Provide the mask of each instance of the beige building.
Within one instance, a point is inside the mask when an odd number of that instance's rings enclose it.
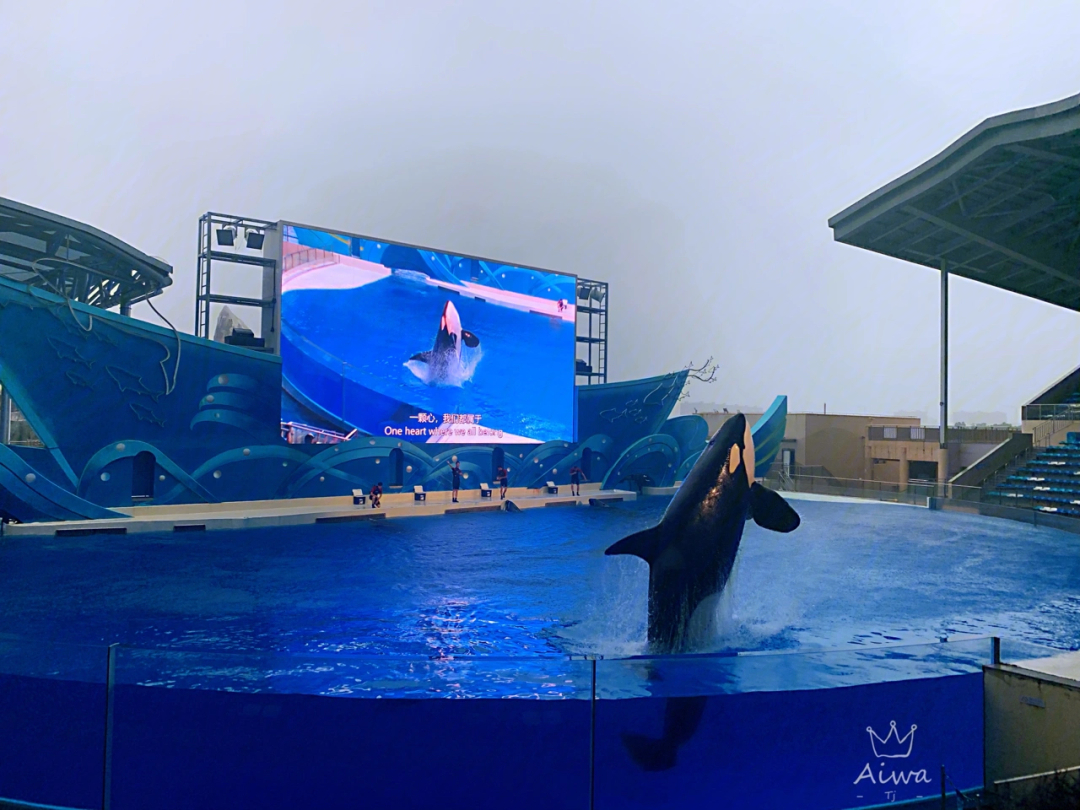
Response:
[[[839,479],[874,481],[898,484],[913,480],[936,481],[938,472],[939,428],[921,427],[919,418],[909,417],[809,413],[788,413],[784,439],[777,458],[783,469],[791,474],[819,475]],[[948,478],[969,466],[1014,434],[1010,429],[986,428],[950,428],[948,432],[949,462]],[[698,414],[708,421],[710,435],[732,414],[721,412]],[[753,424],[761,415],[747,413],[747,418]]]
[[[938,478],[938,456],[940,444],[940,433],[938,428],[921,427],[917,428],[881,427],[870,429],[868,433],[867,454],[871,464],[872,480],[903,484],[911,480],[934,481]],[[1009,427],[985,427],[979,428],[953,427],[947,429],[948,469],[945,473],[945,479],[951,479],[1019,432]]]

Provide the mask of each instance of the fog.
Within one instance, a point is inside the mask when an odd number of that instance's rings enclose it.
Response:
[[[827,218],[931,156],[987,117],[1080,93],[1080,5],[1068,2],[825,2],[811,3],[469,2],[86,4],[0,2],[0,195],[92,224],[174,265],[174,285],[155,303],[181,330],[193,329],[197,217],[207,210],[298,222],[569,272],[611,283],[609,380],[655,375],[712,357],[719,363],[717,383],[694,385],[689,396],[699,402],[767,404],[775,394],[789,394],[791,410],[867,413],[925,412],[936,425],[938,392],[938,275],[933,271],[833,242]],[[962,279],[952,280],[951,415],[999,411],[1015,421],[1021,404],[1080,363],[1080,315]],[[238,270],[216,289],[256,295],[259,280]],[[137,316],[157,318],[141,304]]]

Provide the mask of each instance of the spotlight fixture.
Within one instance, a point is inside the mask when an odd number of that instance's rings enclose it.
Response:
[[[233,246],[235,241],[236,230],[232,227],[221,227],[216,231],[218,246]]]
[[[262,250],[264,241],[264,233],[257,230],[251,230],[245,229],[245,236],[247,248],[255,250]]]

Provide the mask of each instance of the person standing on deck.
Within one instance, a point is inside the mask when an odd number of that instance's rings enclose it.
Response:
[[[582,469],[578,466],[574,465],[570,470],[571,484],[571,491],[572,495],[580,497],[580,483],[582,479],[587,480]]]
[[[457,503],[458,501],[458,494],[461,482],[461,471],[459,462],[455,461],[448,461],[448,463],[451,467],[452,479],[452,502]]]

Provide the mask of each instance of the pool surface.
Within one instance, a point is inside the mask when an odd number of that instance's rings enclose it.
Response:
[[[659,519],[668,499],[647,498],[609,507],[469,514],[342,525],[212,533],[8,540],[0,548],[0,634],[27,639],[182,650],[445,656],[570,654],[631,655],[645,653],[648,566],[635,558],[602,556],[608,544]],[[1080,648],[1080,536],[1006,521],[879,503],[843,503],[793,499],[804,523],[793,535],[778,535],[748,524],[712,650],[805,650],[930,640],[961,634],[998,634],[1065,649]]]

